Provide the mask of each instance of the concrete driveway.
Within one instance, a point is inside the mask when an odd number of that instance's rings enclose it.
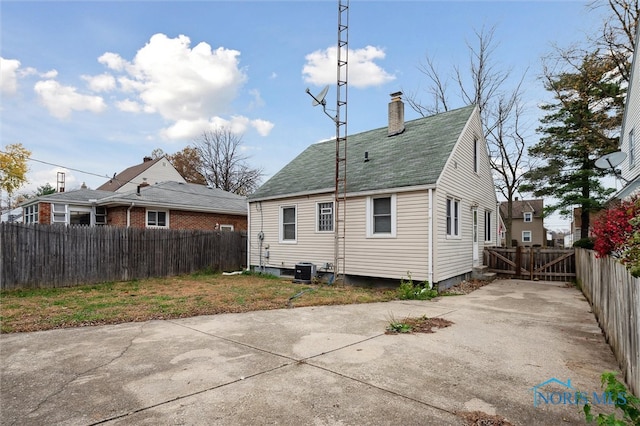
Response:
[[[600,392],[600,374],[605,370],[619,371],[611,351],[603,337],[586,300],[578,290],[559,283],[500,280],[464,296],[441,297],[430,301],[402,301],[358,305],[298,308],[40,332],[0,335],[1,391],[0,421],[2,425],[243,425],[268,424],[291,425],[429,425],[466,424],[458,413],[476,411],[499,415],[516,425],[585,424],[580,407],[566,402],[566,391]],[[387,335],[385,329],[391,320],[422,316],[447,318],[455,324],[430,334]],[[538,385],[539,396],[534,407],[534,389]]]

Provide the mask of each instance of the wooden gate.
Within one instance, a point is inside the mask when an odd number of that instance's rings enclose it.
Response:
[[[512,248],[484,248],[484,265],[488,266],[488,270],[495,273],[521,279],[556,281],[575,281],[576,274],[574,249],[540,248],[528,248],[519,246]]]

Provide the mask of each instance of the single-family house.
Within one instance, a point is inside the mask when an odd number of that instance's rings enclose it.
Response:
[[[546,246],[547,235],[544,226],[544,203],[543,199],[539,199],[521,200],[516,197],[512,202],[512,242],[501,241],[501,245],[510,247],[515,246]],[[500,215],[504,221],[507,216],[508,203],[505,201],[500,203]]]
[[[477,106],[472,106],[405,122],[401,94],[395,93],[389,105],[389,126],[348,136],[346,152],[346,189],[343,266],[345,282],[371,281],[375,279],[397,280],[405,278],[447,286],[471,276],[474,266],[480,266],[484,246],[496,246],[497,203],[487,150]],[[332,276],[335,253],[335,196],[336,144],[334,140],[312,144],[249,196],[249,239],[248,266],[275,274],[291,274],[297,264],[303,262],[317,265],[316,271]]]
[[[140,185],[130,192],[115,192],[82,188],[74,191],[55,193],[30,199],[22,204],[24,221],[28,223],[77,225],[99,226],[104,225],[127,227],[150,228],[247,231],[247,206],[245,197],[207,186],[180,182],[162,182],[154,185]]]
[[[178,182],[187,183],[184,178],[165,156],[154,159],[151,157],[144,157],[142,163],[130,167],[121,172],[116,174],[109,180],[97,188],[97,190],[126,193],[135,190],[140,184],[147,184],[151,185],[162,182]]]
[[[636,194],[640,193],[640,147],[638,146],[640,130],[640,59],[637,57],[640,52],[640,30],[636,34],[636,39],[635,50],[632,61],[632,66],[629,85],[627,89],[627,95],[620,138],[620,150],[626,155],[622,162],[614,166],[619,170],[625,186],[615,194],[615,199],[622,200],[628,198]]]

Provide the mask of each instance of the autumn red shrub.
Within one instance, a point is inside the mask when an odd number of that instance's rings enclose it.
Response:
[[[602,212],[595,222],[592,228],[592,232],[595,238],[594,250],[597,252],[597,257],[609,255],[620,257],[627,250],[632,242],[634,231],[638,231],[631,220],[640,215],[640,198],[634,197],[633,199],[622,201],[606,210]]]

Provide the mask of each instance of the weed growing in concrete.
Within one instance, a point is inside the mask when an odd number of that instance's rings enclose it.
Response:
[[[617,418],[616,413],[606,415],[600,412],[596,418],[591,412],[591,404],[587,403],[582,407],[588,424],[596,420],[598,425],[617,426],[640,425],[640,398],[635,397],[625,386],[625,385],[616,379],[616,373],[612,372],[604,372],[601,376],[602,385],[605,392],[615,404],[616,408],[622,411],[622,419]]]

